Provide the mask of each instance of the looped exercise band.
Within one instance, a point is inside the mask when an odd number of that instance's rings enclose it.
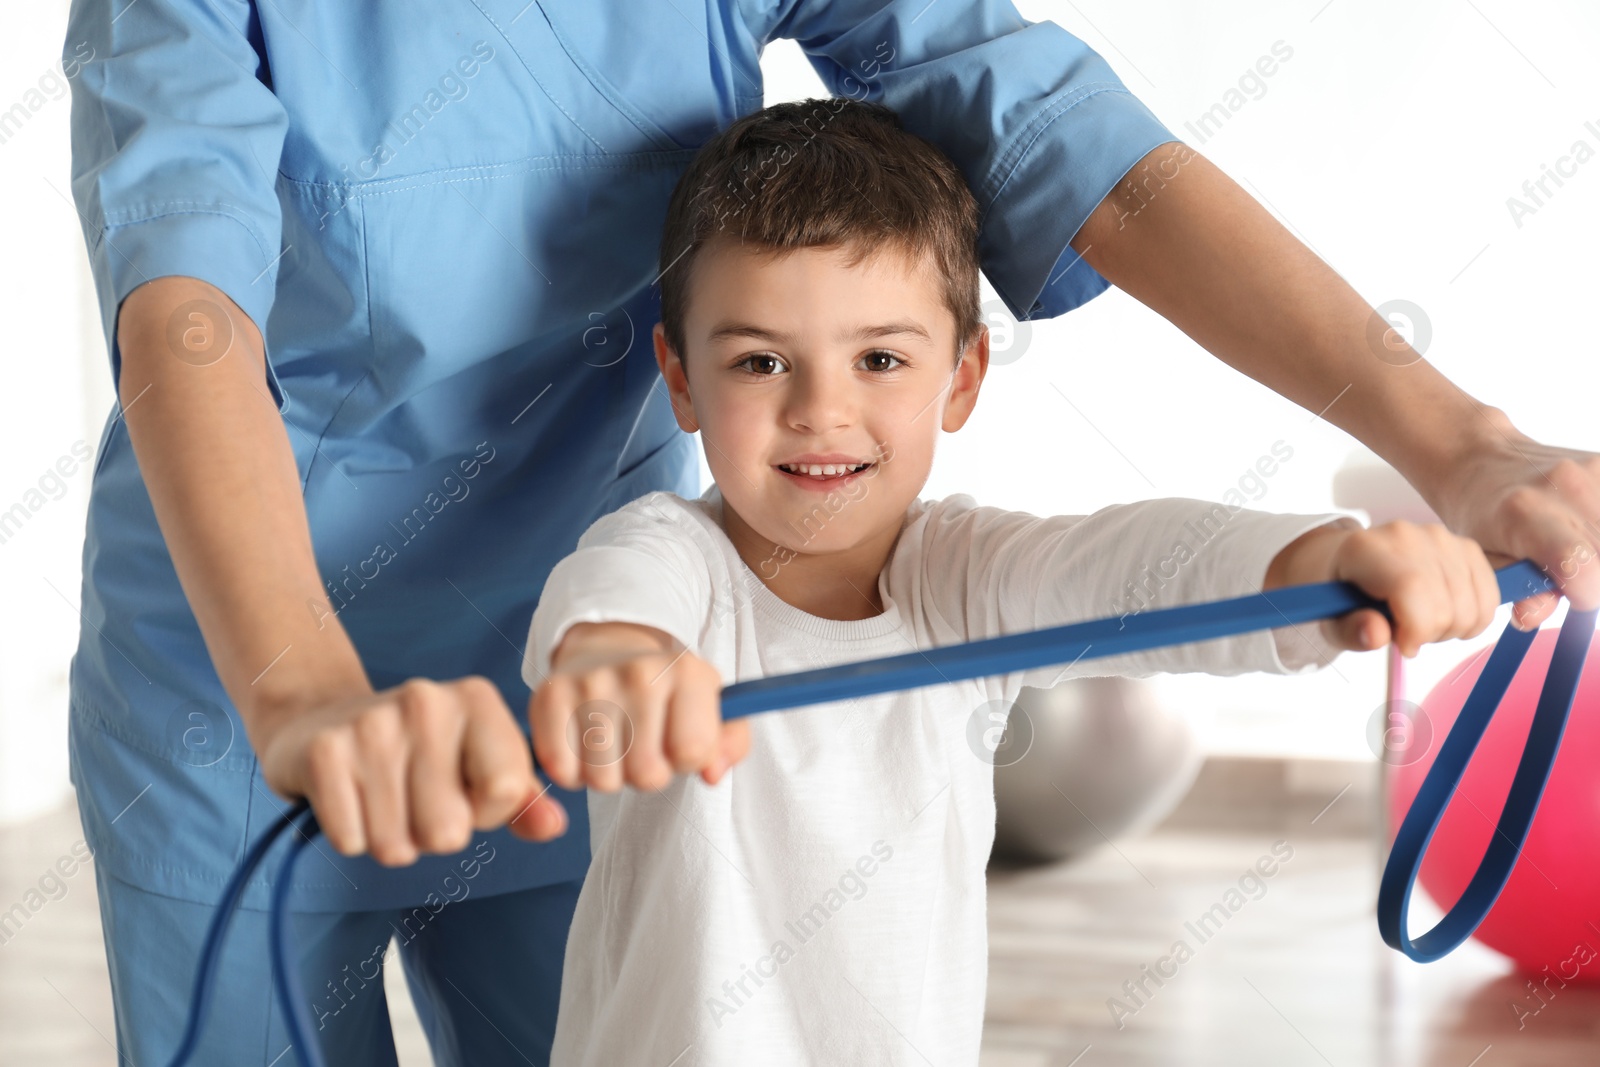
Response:
[[[721,715],[725,721],[759,713],[1202,641],[1339,616],[1361,608],[1375,608],[1394,624],[1387,604],[1345,581],[1289,586],[1242,597],[1112,617],[742,682],[721,689]],[[1407,906],[1426,848],[1489,722],[1537,633],[1507,625],[1401,824],[1380,883],[1377,921],[1383,941],[1420,963],[1440,959],[1472,935],[1499,896],[1519,855],[1556,756],[1595,627],[1597,611],[1569,611],[1560,632],[1529,735],[1493,837],[1474,876],[1457,902],[1432,930],[1412,940],[1405,932]],[[196,1047],[223,936],[251,874],[287,827],[297,830],[273,887],[270,932],[274,984],[291,1043],[305,1067],[326,1067],[311,1027],[287,924],[287,900],[297,859],[320,831],[314,814],[302,798],[255,844],[233,875],[214,914],[201,955],[187,1028],[171,1067],[181,1067]],[[1521,560],[1496,571],[1502,605],[1558,588],[1531,560]]]

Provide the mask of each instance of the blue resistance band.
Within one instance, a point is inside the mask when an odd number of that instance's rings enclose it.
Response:
[[[1365,607],[1379,611],[1393,624],[1388,605],[1350,583],[1337,581],[1286,587],[1236,598],[1100,619],[738,683],[721,689],[720,704],[724,721],[765,712],[1195,642],[1334,617]],[[1520,852],[1554,762],[1599,613],[1569,611],[1560,632],[1528,738],[1492,842],[1464,894],[1432,930],[1413,940],[1404,933],[1407,905],[1428,844],[1482,736],[1537,632],[1506,626],[1399,829],[1379,886],[1378,925],[1385,943],[1422,963],[1440,959],[1472,935],[1499,896]],[[197,972],[188,1027],[170,1067],[182,1067],[196,1047],[223,936],[248,879],[277,839],[292,826],[296,830],[273,891],[270,931],[274,984],[290,1039],[305,1067],[327,1067],[311,1027],[289,929],[287,901],[296,862],[320,831],[314,814],[302,798],[254,845],[231,879],[210,925]],[[1521,560],[1496,571],[1502,604],[1558,588],[1531,560]]]

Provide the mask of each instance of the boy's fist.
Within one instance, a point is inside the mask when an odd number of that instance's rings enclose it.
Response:
[[[1417,523],[1401,520],[1365,529],[1335,522],[1311,530],[1283,548],[1269,566],[1263,589],[1327,581],[1348,581],[1389,605],[1394,625],[1375,609],[1365,608],[1320,621],[1325,637],[1339,648],[1358,651],[1379,648],[1393,640],[1404,656],[1413,658],[1425,643],[1476,636],[1488,627],[1501,600],[1494,568],[1514,561],[1494,554],[1503,561],[1495,564],[1475,540],[1455,534],[1440,523]]]
[[[624,784],[655,791],[666,786],[675,773],[695,773],[714,786],[727,769],[748,754],[750,739],[747,721],[722,722],[720,710],[721,676],[714,666],[683,648],[663,630],[627,623],[578,623],[569,628],[551,658],[552,673],[533,693],[528,711],[534,754],[550,779],[564,788],[590,787],[611,793]]]

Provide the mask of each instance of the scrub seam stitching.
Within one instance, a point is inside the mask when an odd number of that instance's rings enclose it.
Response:
[[[591,141],[603,151],[607,151],[605,146],[586,129],[554,96],[535,72],[522,52],[492,15],[483,9],[482,5],[473,0],[474,6],[478,8],[485,18],[493,26],[520,61],[529,75],[557,108]],[[541,17],[544,14],[541,7]]]
[[[184,200],[174,200],[129,207],[118,211],[108,212],[104,215],[107,227],[145,221],[171,214],[204,213],[220,214],[234,219],[249,228],[255,237],[255,231],[240,208],[235,205],[214,201]],[[168,209],[201,209],[200,211]]]
[[[310,459],[302,486],[302,498],[307,493],[312,473],[319,458],[323,457],[322,447],[331,428],[355,391],[372,377],[376,359],[376,342],[372,315],[373,303],[371,298],[369,233],[365,213],[365,205],[359,202],[362,198],[356,198],[360,214],[359,222],[361,237],[363,296],[366,306],[367,329],[366,333],[369,349],[369,354],[366,372],[355,382],[341,399],[320,431]],[[330,459],[327,465],[335,467]]]
[[[1087,90],[1075,95],[1071,95],[1041,110],[1019,133],[1010,146],[1001,153],[983,186],[986,201],[983,214],[979,221],[981,226],[1000,191],[1043,133],[1065,112],[1104,92],[1127,91],[1106,83],[1095,83],[1081,88]]]
[[[662,164],[688,160],[699,150],[683,149],[663,152],[609,153],[604,157],[579,154],[533,157],[529,158],[552,161],[541,165],[531,165],[510,169],[517,161],[456,167],[385,179],[369,183],[320,182],[279,173],[286,182],[315,189],[338,190],[351,200],[402,190],[378,189],[379,185],[393,185],[408,183],[407,188],[422,188],[462,181],[481,180],[544,171],[600,168],[621,170],[646,169]],[[434,174],[445,174],[466,171],[464,177],[423,180]],[[506,167],[503,175],[472,173],[490,171]]]
[[[1008,148],[1001,153],[983,186],[978,224],[981,233],[990,213],[1007,184],[1047,130],[1065,113],[1095,96],[1108,92],[1127,92],[1126,88],[1103,82],[1080,87],[1085,91],[1075,95],[1070,95],[1043,109],[1023,129]],[[1023,307],[997,279],[991,278],[997,293],[1011,306]],[[1049,270],[1059,258],[1059,253],[1045,269],[1047,287],[1049,282]],[[1025,321],[1033,309],[1030,305],[1021,317]],[[1036,296],[1033,303],[1039,303]]]
[[[673,137],[634,105],[572,46],[543,5],[535,0],[552,35],[561,47],[568,60],[585,78],[593,89],[637,128],[660,147],[681,147]]]
[[[169,753],[154,745],[147,738],[127,730],[106,716],[96,706],[91,706],[81,698],[75,697],[68,701],[72,714],[86,725],[105,735],[114,741],[147,756],[162,760],[176,767],[196,766],[185,761],[173,759]],[[236,758],[229,755],[200,769],[218,768],[235,773],[253,773],[255,761],[253,756]]]

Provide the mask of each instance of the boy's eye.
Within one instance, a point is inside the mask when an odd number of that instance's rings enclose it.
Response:
[[[757,376],[774,376],[781,371],[784,365],[778,357],[764,353],[756,353],[745,357],[733,365],[737,368],[745,368],[748,372]],[[881,374],[891,371],[906,363],[904,359],[886,350],[875,350],[862,357],[862,361],[866,362],[868,371]]]
[[[869,363],[868,369],[881,373],[893,370],[898,365],[904,365],[905,361],[893,353],[885,350],[876,350],[861,358]],[[873,360],[886,359],[894,362],[888,365],[872,365]]]
[[[769,354],[758,353],[745,357],[733,366],[737,367],[746,367],[750,372],[759,376],[773,376],[782,365],[781,361]],[[773,370],[757,369],[757,365],[764,368],[768,365],[773,365]]]

